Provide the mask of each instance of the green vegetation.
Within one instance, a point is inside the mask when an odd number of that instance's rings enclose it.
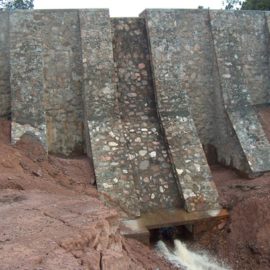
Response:
[[[0,9],[2,8],[10,10],[19,9],[33,9],[34,5],[34,3],[33,5],[34,0],[0,0]]]
[[[251,10],[270,10],[270,0],[247,0],[243,1],[237,0],[226,0],[224,4],[225,5],[225,9],[229,10],[232,9]]]

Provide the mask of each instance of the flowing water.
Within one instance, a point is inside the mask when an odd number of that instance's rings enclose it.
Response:
[[[172,249],[167,247],[167,245],[161,240],[157,242],[156,249],[169,261],[181,269],[186,270],[230,270],[230,268],[224,266],[218,263],[211,257],[204,253],[202,254],[196,253],[188,249],[185,244],[178,240],[174,240],[174,248]]]

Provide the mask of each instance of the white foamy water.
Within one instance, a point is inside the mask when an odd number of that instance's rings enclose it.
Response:
[[[163,241],[158,241],[157,245],[156,246],[157,249],[165,258],[176,266],[182,269],[189,270],[230,270],[230,268],[228,268],[219,264],[212,258],[206,254],[201,254],[193,252],[188,249],[187,249],[186,245],[179,240],[174,240],[174,243],[175,247],[173,250],[169,249]]]

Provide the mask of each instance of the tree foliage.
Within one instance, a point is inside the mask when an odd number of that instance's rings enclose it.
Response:
[[[226,10],[237,9],[239,9],[241,7],[242,3],[240,0],[226,0],[223,2],[223,6],[224,5]]]
[[[224,5],[227,10],[233,9],[250,10],[270,10],[270,0],[247,0],[243,1],[237,0],[225,0]]]
[[[0,0],[0,8],[9,9],[7,10],[22,9],[33,9],[34,5],[34,0]]]
[[[246,0],[246,1],[242,3],[242,5],[241,9],[244,10],[270,10],[270,0]]]

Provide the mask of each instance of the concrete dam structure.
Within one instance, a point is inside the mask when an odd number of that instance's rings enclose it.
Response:
[[[208,165],[213,161],[231,167],[251,177],[270,170],[270,144],[259,111],[270,107],[270,39],[269,35],[270,21],[270,12],[241,11],[177,10],[146,10],[137,18],[110,18],[108,10],[43,10],[0,12],[0,117],[12,118],[12,143],[18,142],[23,135],[36,136],[48,152],[68,156],[86,153],[93,162],[98,190],[103,197],[115,201],[131,218],[148,216],[156,212],[165,221],[143,224],[148,228],[164,225],[174,224],[175,217],[187,220],[183,224],[211,216],[218,216],[222,212],[218,200],[218,194]],[[170,218],[168,213],[175,213]]]

